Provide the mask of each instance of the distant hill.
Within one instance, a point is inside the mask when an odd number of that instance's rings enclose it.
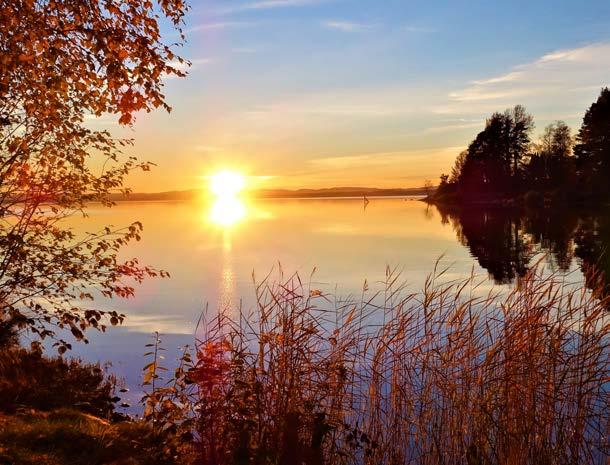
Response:
[[[110,196],[110,200],[117,201],[142,201],[151,200],[149,201],[158,200],[192,200],[201,195],[202,191],[194,189],[195,190],[174,191],[170,191],[154,193],[132,193],[127,196],[120,194],[113,194]]]
[[[249,196],[256,198],[327,198],[350,197],[364,197],[413,196],[426,195],[426,189],[422,187],[420,188],[381,188],[359,187],[331,187],[333,188],[315,189],[299,189],[295,190],[283,189],[262,189],[250,191]],[[132,193],[127,196],[120,194],[113,194],[110,200],[117,201],[178,200],[192,200],[197,198],[204,194],[203,190],[195,189],[190,190],[160,192],[156,193]]]
[[[426,195],[426,188],[381,188],[359,187],[331,187],[333,188],[315,189],[300,189],[296,190],[278,189],[262,189],[254,192],[254,196],[262,198],[309,198],[332,197],[362,197],[366,195],[368,197],[393,196],[403,196]]]

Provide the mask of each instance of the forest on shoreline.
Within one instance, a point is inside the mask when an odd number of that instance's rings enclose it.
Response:
[[[458,155],[450,174],[441,174],[438,188],[426,201],[438,204],[500,204],[504,205],[525,204],[536,206],[571,203],[606,204],[610,199],[610,186],[607,181],[610,174],[610,89],[604,87],[597,100],[586,111],[581,127],[575,137],[566,122],[557,121],[547,126],[538,142],[532,141],[534,119],[521,104],[502,113],[496,112],[487,119],[485,127],[469,145],[467,149]]]

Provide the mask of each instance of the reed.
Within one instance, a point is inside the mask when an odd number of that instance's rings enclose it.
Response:
[[[509,293],[481,295],[475,276],[460,282],[445,280],[444,270],[435,270],[420,293],[407,294],[398,272],[388,269],[382,290],[369,296],[365,288],[360,299],[339,300],[312,287],[295,274],[272,281],[269,277],[256,284],[257,304],[252,311],[223,312],[202,325],[191,377],[197,388],[197,434],[202,464],[541,464],[607,464],[609,448],[610,319],[604,303],[587,291],[570,286],[558,276],[531,272]]]

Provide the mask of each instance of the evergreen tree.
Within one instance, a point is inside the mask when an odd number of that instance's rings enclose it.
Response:
[[[577,144],[574,150],[581,181],[589,192],[598,193],[608,193],[607,178],[610,173],[610,89],[603,88],[596,102],[591,105],[585,114],[581,128],[577,136]]]
[[[464,160],[459,160],[459,167],[454,171],[459,172],[459,183],[462,194],[468,197],[474,197],[482,195],[502,195],[515,189],[516,185],[515,181],[520,179],[521,169],[524,157],[529,149],[530,141],[530,134],[534,126],[532,116],[527,113],[524,107],[517,106],[502,113],[495,113],[487,120],[485,129],[479,133],[468,149]]]

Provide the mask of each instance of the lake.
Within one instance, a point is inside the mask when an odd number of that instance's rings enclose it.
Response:
[[[144,238],[123,251],[124,258],[139,257],[141,262],[169,271],[170,279],[151,279],[138,287],[135,299],[98,302],[105,309],[114,309],[128,315],[123,327],[110,329],[104,334],[90,332],[90,345],[74,344],[73,354],[91,361],[110,362],[109,371],[123,379],[130,391],[126,398],[132,406],[129,411],[137,411],[141,367],[145,364],[143,353],[152,333],[159,330],[167,353],[166,365],[171,367],[180,347],[193,342],[196,324],[207,304],[212,315],[219,308],[250,307],[254,298],[253,276],[259,280],[270,274],[297,272],[317,289],[343,297],[360,296],[366,279],[370,294],[383,287],[387,267],[397,268],[409,291],[419,291],[437,263],[441,268],[450,267],[443,280],[465,278],[473,272],[483,281],[477,292],[487,292],[494,287],[505,288],[540,260],[547,271],[564,274],[571,282],[592,284],[597,277],[584,278],[582,271],[602,257],[601,269],[610,270],[609,260],[603,252],[610,241],[610,216],[605,212],[564,209],[531,211],[484,208],[454,209],[433,207],[414,199],[392,198],[373,198],[366,206],[362,199],[340,199],[226,200],[215,202],[123,202],[110,209],[91,205],[89,218],[72,220],[77,231],[93,231],[109,224],[120,227],[139,219],[144,225]]]

